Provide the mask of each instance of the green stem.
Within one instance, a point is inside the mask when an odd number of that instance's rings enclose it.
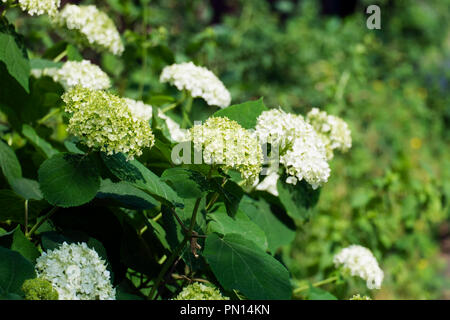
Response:
[[[25,200],[25,205],[24,203],[25,209],[25,215],[24,219],[25,225],[25,234],[28,234],[28,200]]]
[[[26,236],[29,238],[34,234],[39,227],[55,213],[60,208],[58,207],[53,207],[44,217],[33,226],[29,233],[26,233]]]
[[[53,62],[58,62],[64,58],[67,54],[67,49],[66,49],[53,59]]]
[[[195,203],[192,215],[190,227],[181,243],[177,247],[173,252],[169,258],[165,262],[156,280],[148,297],[148,299],[153,299],[158,288],[165,275],[174,262],[179,257],[182,250],[185,246],[192,236],[192,232],[195,225],[197,213],[201,202],[201,198],[198,198]]]
[[[180,99],[181,100],[176,101],[176,102],[171,104],[166,107],[161,109],[161,112],[164,113],[171,110],[175,108],[179,105],[185,100],[187,95],[185,91],[183,91],[182,95]]]
[[[186,104],[185,105],[183,109],[183,119],[181,127],[184,128],[188,125],[192,126],[192,123],[190,119],[189,118],[191,111],[192,107],[193,99],[189,92],[186,92],[187,98]]]
[[[326,279],[312,284],[313,287],[318,287],[327,284],[332,283],[338,280],[339,278],[338,276],[334,276]],[[293,290],[293,294],[297,294],[305,290],[309,289],[310,286],[303,286]]]
[[[207,211],[209,211],[214,204],[220,196],[218,192],[215,192],[213,195],[213,196],[210,201],[207,205],[205,209]],[[224,178],[222,183],[221,185],[222,189],[227,182],[228,181],[227,178]]]
[[[148,34],[147,30],[148,20],[148,6],[146,2],[145,1],[141,1],[141,5],[143,6],[143,24],[142,26],[145,39],[143,43],[143,73],[144,77],[142,77],[142,79],[139,85],[139,95],[141,100],[143,100],[143,93],[145,82],[145,77],[147,73],[148,61],[148,48],[152,44],[148,42]]]
[[[55,109],[49,113],[39,120],[37,122],[38,124],[42,124],[46,122],[47,120],[56,115],[61,111],[59,110],[61,109],[57,108]]]

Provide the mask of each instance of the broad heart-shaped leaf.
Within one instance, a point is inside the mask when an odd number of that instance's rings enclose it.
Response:
[[[284,216],[277,215],[271,211],[270,205],[263,199],[255,200],[247,196],[244,196],[239,205],[239,210],[243,211],[248,217],[264,231],[267,238],[269,252],[275,253],[278,248],[293,241],[295,237],[295,224],[290,218],[285,215]]]
[[[24,296],[21,288],[25,280],[35,278],[36,276],[33,264],[30,262],[17,252],[1,247],[0,248],[0,299],[20,299]]]
[[[242,127],[247,129],[251,129],[255,127],[257,122],[257,119],[262,112],[268,110],[263,101],[263,97],[258,100],[254,101],[250,101],[240,104],[227,107],[218,111],[213,114],[214,117],[226,117],[230,119],[238,122]]]
[[[225,206],[221,203],[214,212],[212,212],[207,215],[207,219],[209,219],[208,228],[207,226],[208,232],[214,232],[223,235],[231,234],[232,233],[239,234],[258,245],[263,251],[267,250],[268,245],[266,236],[263,230],[249,219],[243,212],[236,212],[235,219],[228,216]]]
[[[92,200],[95,196],[100,187],[100,177],[94,161],[89,155],[72,154],[66,153],[62,153],[56,155],[51,158],[44,161],[38,171],[40,187],[46,200],[55,206],[66,207],[80,206]]]
[[[164,202],[173,206],[182,206],[183,204],[182,200],[178,197],[177,193],[157,176],[138,161],[134,160],[127,161],[126,157],[120,153],[108,156],[104,153],[100,153],[103,161],[109,170],[118,178],[123,181],[127,181],[136,187],[147,192],[159,200]]]
[[[196,199],[204,196],[211,189],[209,185],[208,181],[204,175],[197,171],[181,168],[171,168],[165,170],[161,176],[161,180],[165,182],[174,189],[181,198],[194,198]]]
[[[307,294],[308,300],[338,300],[335,296],[328,292],[322,289],[314,287],[310,285],[310,287]]]
[[[26,238],[22,231],[21,232],[20,228],[16,228],[14,232],[12,245],[11,246],[11,250],[19,252],[22,256],[34,264],[36,259],[40,256],[40,252],[39,251],[30,240]]]
[[[279,195],[279,199],[283,205],[288,215],[294,219],[305,220],[309,219],[311,212],[312,208],[316,205],[319,199],[320,189],[314,190],[312,188],[308,183],[303,180],[299,182],[295,185],[284,183],[285,179],[280,178],[277,183],[277,188]]]
[[[14,180],[22,177],[22,170],[19,162],[14,152],[7,144],[0,140],[0,166],[4,175],[10,184]]]
[[[221,238],[216,234],[212,233],[207,237],[203,254],[210,265],[214,274],[222,286],[228,290],[237,289],[248,298],[264,300],[269,299],[278,299],[285,300],[291,298],[291,288],[289,274],[288,270],[277,260],[267,253],[262,250],[253,242],[238,234],[228,234]]]
[[[9,73],[28,93],[29,91],[29,86],[30,66],[28,58],[24,52],[21,48],[24,44],[17,42],[22,40],[13,30],[13,27],[9,26],[5,28],[4,25],[0,29],[0,61],[4,62]],[[0,25],[5,23],[0,20]]]
[[[59,151],[53,148],[52,145],[40,137],[38,135],[34,129],[30,126],[26,124],[24,124],[22,129],[22,133],[33,146],[47,158],[51,158],[54,155],[59,153]]]
[[[0,190],[0,221],[4,221],[9,220],[23,224],[24,222],[25,203],[25,199],[17,194],[11,190]],[[40,201],[30,200],[28,203],[28,212],[29,220],[35,219],[39,213],[45,209],[50,205],[45,201]]]
[[[114,184],[111,180],[107,179],[101,181],[100,189],[98,192],[96,197],[102,199],[112,199],[114,200],[123,207],[131,209],[138,209],[142,210],[154,208],[155,206],[159,205],[159,202],[151,196],[143,191],[135,187],[131,184],[127,182],[123,181]]]

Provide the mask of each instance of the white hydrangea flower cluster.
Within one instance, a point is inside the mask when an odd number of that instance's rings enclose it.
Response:
[[[152,106],[148,105],[141,101],[134,100],[130,98],[123,98],[126,102],[128,106],[128,108],[132,111],[134,115],[147,121],[149,121],[152,117]]]
[[[305,121],[301,115],[286,113],[279,109],[274,109],[263,112],[258,118],[256,128],[256,135],[261,143],[269,143],[274,147],[278,146],[280,163],[284,165],[288,177],[286,181],[288,183],[295,184],[303,179],[311,185],[313,189],[316,189],[327,181],[330,175],[330,168],[327,161],[325,145],[312,126]],[[275,180],[275,176],[272,176],[272,180]]]
[[[352,144],[351,132],[346,122],[340,118],[332,115],[328,115],[325,111],[321,111],[317,108],[313,108],[307,115],[306,119],[314,128],[326,145],[328,160],[332,159],[334,155],[333,151],[336,149],[345,152],[351,148]]]
[[[36,272],[39,277],[49,281],[58,293],[60,300],[115,300],[115,290],[112,285],[110,279],[110,273],[106,268],[105,261],[101,259],[96,251],[88,247],[86,243],[72,244],[67,244],[65,241],[61,246],[54,250],[49,250],[41,255],[36,261]]]
[[[234,169],[240,172],[242,178],[250,185],[255,181],[261,171],[263,159],[262,149],[256,137],[249,131],[241,127],[236,121],[223,117],[209,117],[204,124],[196,124],[190,131],[190,139],[194,144],[194,148],[196,152],[202,152],[204,162],[208,164],[216,164],[225,169]]]
[[[189,91],[192,97],[201,97],[210,105],[218,106],[224,108],[230,105],[231,99],[231,95],[220,80],[209,70],[203,67],[197,66],[191,62],[186,63],[174,64],[164,68],[160,76],[160,81],[164,83],[168,82],[175,86],[180,90],[185,90]]]
[[[195,282],[191,284],[183,288],[183,289],[174,300],[229,300],[229,297],[223,296],[217,288],[209,286],[203,284],[198,282]]]
[[[130,103],[130,100],[118,97],[110,93],[100,90],[93,90],[79,86],[76,86],[61,97],[66,104],[66,112],[72,113],[67,130],[70,133],[81,138],[86,145],[91,148],[95,148],[110,154],[122,152],[128,154],[128,159],[131,159],[142,154],[142,149],[146,147],[152,147],[155,140],[148,121],[141,113],[135,111],[136,104]]]
[[[164,120],[169,131],[169,133],[173,141],[177,142],[181,142],[189,140],[188,137],[188,129],[181,129],[180,125],[162,112],[159,108],[157,116],[161,119]],[[152,114],[153,110],[152,106],[144,103],[144,102],[131,99],[127,98],[123,98],[126,100],[129,107],[133,112],[135,114],[144,119],[148,121],[152,118]]]
[[[48,14],[49,16],[53,16],[57,14],[60,4],[61,0],[19,0],[19,5],[22,10],[27,12],[31,16],[35,15],[39,15]],[[4,3],[8,2],[8,0],[3,0]]]
[[[52,77],[55,82],[58,82],[67,90],[78,85],[80,85],[85,88],[89,88],[95,90],[107,89],[111,87],[111,81],[107,74],[104,72],[96,65],[87,60],[81,61],[68,61],[60,68],[54,68],[34,69],[30,72],[36,77],[47,76]]]
[[[116,55],[121,55],[125,49],[119,33],[113,21],[103,12],[98,10],[96,6],[92,5],[80,5],[80,6],[68,4],[55,17],[54,22],[61,27],[65,27],[69,30],[74,32],[75,38],[80,44],[92,46],[100,51],[108,51]]]
[[[358,245],[352,245],[343,249],[339,253],[334,256],[333,261],[337,267],[342,264],[345,271],[349,272],[353,276],[358,276],[367,281],[366,284],[369,289],[380,289],[384,277],[384,273],[379,266],[377,260],[369,249]]]

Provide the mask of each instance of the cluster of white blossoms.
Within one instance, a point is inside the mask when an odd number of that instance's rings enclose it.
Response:
[[[47,14],[53,17],[57,13],[60,5],[61,0],[19,0],[19,5],[22,10],[27,12],[30,15],[40,15]],[[9,0],[1,0],[5,3]]]
[[[160,76],[160,82],[168,82],[175,86],[180,90],[185,90],[189,91],[192,97],[201,97],[210,105],[218,106],[224,108],[230,105],[231,99],[231,95],[220,80],[209,70],[203,67],[197,66],[191,62],[186,63],[174,64],[164,68]]]
[[[288,176],[286,180],[287,183],[295,184],[303,179],[311,185],[313,189],[316,189],[327,181],[330,175],[330,168],[327,161],[325,145],[312,126],[306,122],[302,116],[283,112],[281,109],[273,109],[265,111],[258,117],[256,127],[256,135],[261,143],[270,143],[273,150],[278,147],[279,157],[279,162],[284,165]],[[271,180],[275,180],[276,176],[274,174]]]
[[[128,107],[132,112],[134,115],[147,121],[149,121],[152,117],[152,106],[148,105],[141,101],[139,101],[129,98],[123,98],[126,102],[128,106]]]
[[[111,87],[111,81],[107,74],[101,70],[101,68],[87,60],[81,61],[68,61],[60,68],[54,68],[34,69],[30,72],[36,77],[47,76],[52,77],[55,82],[58,82],[67,90],[78,85],[95,90],[107,89]]]
[[[65,241],[61,246],[54,250],[49,250],[41,255],[36,261],[36,272],[38,277],[49,281],[58,293],[59,300],[115,300],[115,290],[112,285],[110,279],[110,272],[106,269],[105,261],[101,259],[96,251],[88,247],[86,243],[74,244],[67,244]]]
[[[213,164],[218,165],[225,169],[234,169],[240,172],[241,176],[248,184],[252,184],[258,176],[262,168],[263,156],[261,147],[257,139],[250,131],[243,128],[235,121],[224,117],[212,117],[207,119],[205,123],[195,125],[190,130],[190,139],[194,144],[194,148],[196,152],[202,152],[204,162],[208,164]]]
[[[333,151],[336,149],[345,152],[351,148],[352,144],[351,132],[346,122],[340,118],[332,115],[328,115],[325,111],[321,111],[317,108],[313,108],[307,115],[306,119],[314,128],[324,142],[327,150],[327,158],[332,159],[334,155]]]
[[[203,284],[198,282],[195,282],[191,284],[183,288],[183,289],[174,300],[229,300],[229,297],[223,296],[217,288],[209,286]]]
[[[81,138],[84,143],[89,147],[98,149],[111,154],[122,152],[128,154],[128,159],[132,159],[136,156],[141,155],[144,148],[153,146],[155,139],[150,127],[148,120],[141,112],[136,112],[136,104],[132,100],[121,98],[110,93],[100,90],[93,90],[79,86],[76,86],[62,96],[63,101],[67,104],[65,109],[71,116],[67,130],[70,133]]]
[[[188,129],[181,129],[180,125],[162,112],[159,108],[157,116],[161,119],[165,121],[168,130],[171,137],[173,141],[178,142],[182,142],[188,140]],[[141,101],[137,101],[129,98],[124,98],[127,102],[130,109],[132,109],[133,113],[139,116],[148,121],[152,118],[153,114],[153,107]]]
[[[92,5],[80,5],[80,6],[68,4],[54,17],[54,22],[61,27],[64,27],[73,32],[76,40],[81,44],[87,46],[91,46],[100,51],[108,51],[116,55],[121,55],[125,49],[119,33],[113,21],[103,12],[98,10],[96,6]]]
[[[369,249],[358,245],[352,245],[343,249],[339,253],[334,256],[333,261],[337,267],[342,264],[345,272],[349,272],[353,276],[358,276],[367,281],[366,284],[369,289],[380,289],[384,277],[384,273],[379,266],[377,260]]]

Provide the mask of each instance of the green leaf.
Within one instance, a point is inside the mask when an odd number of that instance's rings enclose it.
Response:
[[[17,252],[1,247],[0,248],[0,299],[20,299],[23,295],[21,288],[25,280],[35,278],[36,276],[34,268],[31,262],[30,262]]]
[[[86,152],[84,152],[77,146],[76,141],[66,140],[64,141],[64,145],[69,152],[72,153],[79,154],[83,154]]]
[[[213,187],[221,196],[220,198],[225,204],[229,215],[234,216],[238,210],[239,206],[239,202],[240,202],[244,194],[243,190],[238,184],[230,180],[228,180],[224,186],[221,186],[223,178],[218,178],[212,179],[212,183]]]
[[[117,183],[113,183],[110,179],[101,181],[100,189],[98,192],[96,197],[102,199],[113,199],[117,201],[120,205],[126,208],[133,209],[142,210],[151,209],[159,205],[159,202],[150,195],[135,187],[131,184],[125,181],[121,181]]]
[[[307,296],[308,296],[308,300],[338,300],[335,296],[328,292],[322,289],[314,287],[310,285]]]
[[[80,206],[92,200],[95,196],[100,187],[100,177],[95,163],[91,157],[87,155],[60,153],[43,162],[38,172],[40,186],[46,200],[56,206],[65,207]]]
[[[52,145],[40,137],[38,135],[34,129],[30,126],[26,124],[23,125],[22,133],[33,146],[44,155],[47,159],[59,153],[59,151],[53,148]]]
[[[0,140],[0,166],[4,175],[10,184],[14,180],[22,177],[22,170],[19,162],[14,152],[7,144]]]
[[[83,60],[83,56],[81,54],[75,46],[71,44],[68,44],[66,48],[67,52],[67,56],[69,60],[74,61],[81,61]]]
[[[44,59],[38,58],[32,58],[34,59],[30,59],[30,65],[31,69],[36,69],[55,68],[59,68],[63,66],[63,63],[61,62],[55,62],[51,60]]]
[[[269,204],[263,199],[255,200],[247,196],[244,196],[239,205],[239,209],[246,213],[249,218],[263,230],[267,238],[269,252],[275,253],[278,248],[284,245],[291,243],[295,237],[295,225],[293,221],[286,216],[283,217],[272,212]]]
[[[13,241],[11,246],[11,250],[19,252],[20,254],[34,264],[36,259],[40,256],[40,252],[39,251],[33,244],[30,240],[26,238],[22,231],[21,232],[20,228],[16,228],[13,237]]]
[[[285,300],[291,298],[291,289],[289,273],[285,267],[277,260],[259,248],[254,242],[250,241],[238,234],[228,234],[221,238],[215,234],[209,234],[206,240],[205,247],[203,254],[210,265],[214,274],[222,286],[227,290],[237,289],[249,299],[280,299]]]
[[[262,112],[268,110],[263,101],[263,97],[258,100],[254,101],[250,101],[240,104],[227,107],[218,111],[213,114],[214,117],[226,117],[230,119],[238,122],[242,127],[247,129],[251,129],[255,127],[257,122],[257,119]]]
[[[117,154],[109,156],[104,153],[100,153],[105,164],[111,172],[114,175],[121,180],[129,182],[134,186],[147,192],[159,200],[176,206],[182,206],[182,201],[178,196],[175,191],[171,188],[156,175],[138,161],[134,160],[127,161],[125,156],[122,154]]]
[[[260,228],[247,217],[244,213],[241,215],[236,214],[236,218],[234,219],[227,215],[226,209],[223,205],[219,205],[217,210],[212,212],[207,215],[207,218],[210,220],[208,224],[208,232],[212,233],[213,232],[223,235],[231,234],[232,233],[239,234],[249,240],[252,241],[262,249],[260,250],[266,251],[268,246],[267,239],[264,231]],[[243,215],[245,217],[240,217]]]
[[[25,199],[30,200],[42,200],[43,196],[39,186],[38,182],[34,180],[25,178],[19,178],[12,181],[11,186],[14,191]]]
[[[314,190],[312,188],[308,183],[303,180],[298,182],[296,185],[288,184],[284,182],[285,179],[280,178],[277,183],[277,188],[279,195],[279,199],[283,205],[288,215],[294,219],[298,219],[303,221],[309,219],[313,208],[318,202],[320,193],[320,189]]]
[[[9,27],[10,34],[0,32],[0,61],[4,62],[8,71],[11,76],[15,78],[20,85],[29,93],[29,86],[30,66],[28,58],[22,49],[24,43],[17,43],[22,39]]]
[[[155,96],[151,96],[148,103],[149,103],[154,106],[160,106],[166,103],[171,103],[175,101],[175,98],[171,96],[159,95],[153,95]]]
[[[0,221],[5,221],[9,220],[23,224],[24,222],[25,203],[25,199],[18,195],[12,190],[0,190],[0,208],[3,208],[0,211]],[[39,213],[48,207],[48,203],[44,201],[38,201],[30,200],[28,203],[28,212],[29,220],[35,219]]]
[[[210,191],[210,187],[208,181],[204,175],[197,171],[181,168],[172,168],[165,170],[161,176],[161,180],[165,182],[176,191],[178,195],[182,198],[198,198],[202,197],[207,194],[208,191]]]
[[[168,243],[172,252],[181,242],[185,235],[184,231],[174,216],[173,212],[170,211],[174,209],[178,216],[187,228],[189,226],[196,200],[194,199],[184,199],[184,208],[177,208],[173,209],[165,206],[162,207],[162,220],[164,229],[166,232],[167,245]],[[195,258],[190,249],[185,249],[182,255],[183,260],[186,262],[193,271],[205,269],[205,263],[201,256],[199,258]],[[205,234],[206,226],[205,212],[206,198],[202,198],[200,202],[194,230],[200,234]],[[203,239],[199,238],[198,241],[203,248]]]

